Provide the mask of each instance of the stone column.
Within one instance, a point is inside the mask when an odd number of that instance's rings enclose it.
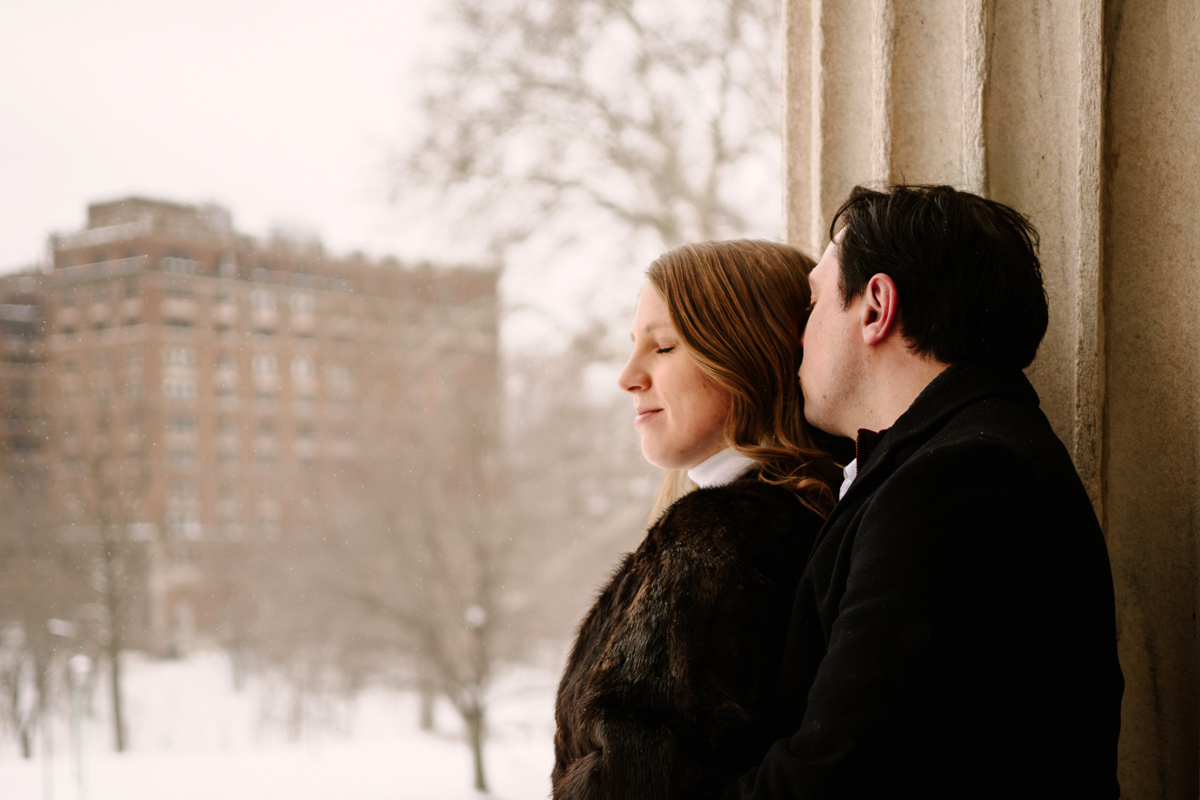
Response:
[[[856,182],[948,183],[983,193],[1027,213],[1038,228],[1052,314],[1048,333],[1030,373],[1053,425],[1068,446],[1104,524],[1115,572],[1121,657],[1128,681],[1123,719],[1121,780],[1126,798],[1197,798],[1200,769],[1197,530],[1200,518],[1200,362],[1200,225],[1200,9],[1190,0],[1133,3],[1107,0],[785,0],[785,221],[789,240],[816,253],[826,244],[830,215]]]
[[[1103,259],[1107,355],[1106,425],[1102,429],[1106,524],[1117,584],[1122,659],[1128,680],[1122,751],[1130,797],[1197,798],[1200,655],[1197,640],[1197,564],[1200,517],[1200,257],[1200,7],[1187,0],[1174,2],[1108,3],[1104,22],[1107,96],[1104,106]]]

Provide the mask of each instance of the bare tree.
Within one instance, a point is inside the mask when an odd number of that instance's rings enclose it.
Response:
[[[244,638],[258,666],[272,670],[289,686],[288,730],[296,737],[335,693],[350,694],[369,680],[399,680],[429,687],[449,700],[462,718],[475,763],[475,785],[486,792],[487,780],[483,754],[486,726],[486,693],[498,659],[513,651],[505,640],[509,626],[502,600],[511,562],[510,536],[497,516],[496,483],[500,410],[494,271],[446,269],[414,282],[414,296],[381,305],[363,327],[373,332],[370,346],[342,352],[346,385],[353,389],[353,419],[332,434],[319,469],[292,463],[282,467],[293,502],[277,539],[243,549],[254,594],[263,599],[251,609]],[[412,327],[427,334],[418,338],[404,332]]]
[[[568,638],[621,553],[634,549],[644,529],[660,474],[641,457],[639,438],[631,425],[631,405],[615,385],[624,349],[603,334],[603,323],[594,321],[572,337],[564,351],[553,354],[516,353],[507,360],[509,418],[506,422],[506,483],[504,495],[515,528],[526,531],[524,561],[533,565],[508,598],[520,611],[532,635],[559,642]]]
[[[109,376],[98,369],[85,397],[80,397],[75,375],[66,374],[63,393],[51,423],[51,437],[61,454],[56,488],[63,498],[58,538],[79,564],[79,572],[88,576],[97,606],[101,657],[106,669],[111,706],[114,749],[123,753],[128,747],[121,654],[130,646],[126,637],[145,583],[144,576],[154,542],[142,518],[144,499],[150,477],[148,461],[151,452],[143,436],[144,402],[129,405],[118,436],[117,418],[108,411]]]
[[[500,246],[546,230],[550,221],[565,217],[578,232],[582,216],[603,214],[610,230],[653,234],[662,246],[762,230],[763,218],[777,219],[779,138],[778,7],[777,0],[695,0],[665,3],[660,0],[456,0],[449,8],[454,41],[424,95],[425,131],[400,158],[396,194],[400,198],[420,187],[440,189],[448,204]]]
[[[0,278],[0,507],[5,511],[0,517],[0,724],[11,728],[25,758],[32,755],[33,737],[39,726],[46,737],[67,649],[59,637],[81,630],[70,622],[77,617],[79,595],[84,594],[77,556],[56,534],[50,510],[54,506],[45,457],[45,402],[41,369],[43,354],[37,337],[44,318],[44,309],[36,291],[36,279],[27,274]]]
[[[26,463],[0,476],[0,503],[6,511],[0,524],[0,724],[11,729],[25,758],[31,757],[34,733],[46,725],[60,687],[56,677],[70,650],[63,647],[62,636],[81,630],[71,622],[78,610],[76,601],[81,589],[77,567],[70,551],[58,546],[45,513],[47,497],[38,466]]]
[[[252,611],[247,636],[257,663],[285,679],[291,690],[284,720],[295,737],[311,722],[321,722],[330,697],[344,696],[371,680],[396,680],[445,696],[461,718],[473,758],[475,787],[487,791],[485,755],[489,691],[499,665],[522,656],[532,637],[564,638],[617,554],[633,546],[645,520],[654,480],[639,456],[626,405],[613,389],[595,396],[587,374],[598,360],[615,372],[614,353],[594,329],[578,336],[565,352],[540,359],[521,357],[509,369],[522,385],[501,403],[494,346],[494,306],[490,300],[473,307],[430,309],[432,316],[460,315],[421,347],[366,352],[353,372],[363,377],[355,410],[374,434],[332,472],[295,470],[287,480],[296,504],[314,512],[288,529],[281,539],[244,552],[256,595],[268,599]],[[395,395],[381,384],[391,375],[407,381],[410,396],[402,408],[386,404]],[[526,411],[505,421],[501,409],[511,401]]]
[[[450,701],[464,722],[473,759],[475,788],[487,792],[484,746],[486,731],[486,694],[496,666],[505,651],[504,631],[513,632],[503,606],[503,592],[512,573],[513,538],[498,517],[497,484],[500,405],[496,343],[496,303],[494,287],[470,300],[426,307],[424,314],[440,316],[442,334],[414,352],[397,353],[401,360],[390,368],[407,378],[408,407],[399,411],[377,406],[387,392],[365,393],[362,412],[379,420],[377,429],[392,433],[366,443],[353,483],[362,496],[359,502],[342,505],[359,511],[337,538],[348,563],[342,574],[350,578],[341,591],[380,630],[392,630],[391,645],[412,653],[417,683],[438,690]]]
[[[250,657],[250,667],[271,676],[271,692],[264,697],[260,713],[264,722],[280,726],[292,742],[309,736],[339,730],[343,719],[339,713],[371,676],[353,651],[361,646],[366,627],[338,593],[341,586],[340,564],[331,557],[326,534],[330,530],[296,526],[277,541],[255,543],[238,551],[247,570],[241,589],[252,589],[257,602],[244,605],[250,618],[243,621],[240,658]]]
[[[455,233],[462,230],[512,266],[522,245],[539,240],[543,254],[562,260],[564,249],[588,237],[639,242],[637,260],[684,241],[776,232],[779,206],[778,5],[775,0],[453,0],[447,17],[451,38],[445,59],[426,75],[423,127],[397,159],[395,196],[402,206],[423,205],[422,225],[432,216]],[[475,523],[437,518],[463,505],[452,492],[424,485],[420,502],[376,528],[393,530],[412,576],[400,584],[420,589],[387,604],[440,676],[455,676],[447,690],[472,730],[484,731],[481,705],[476,726],[470,717],[485,682],[470,653],[495,654],[498,629],[561,630],[562,620],[545,612],[560,596],[554,577],[597,582],[617,552],[635,543],[649,507],[649,478],[628,428],[627,406],[589,396],[583,388],[589,369],[615,360],[593,344],[607,339],[604,321],[572,340],[569,332],[538,353],[539,362],[514,360],[508,377],[526,386],[500,457],[502,476],[478,541],[445,536],[448,530],[476,531]],[[370,598],[382,606],[387,595],[376,590]],[[481,785],[481,756],[477,756],[477,787]]]
[[[641,459],[629,421],[628,407],[614,390],[593,398],[585,375],[597,360],[613,361],[593,327],[560,354],[509,364],[508,375],[523,385],[504,399],[525,411],[506,421],[500,418],[496,379],[469,362],[460,362],[458,375],[443,373],[432,383],[455,388],[453,396],[430,395],[428,407],[439,409],[436,417],[415,417],[428,437],[417,452],[391,457],[379,451],[356,484],[368,488],[362,501],[348,505],[370,515],[348,529],[371,539],[349,546],[356,567],[339,570],[351,579],[345,593],[383,627],[398,632],[413,654],[417,681],[427,681],[448,699],[464,722],[473,759],[475,788],[488,791],[484,755],[487,730],[488,692],[499,665],[522,656],[531,640],[540,637],[564,638],[574,626],[591,593],[621,551],[634,546],[648,513],[654,480]]]

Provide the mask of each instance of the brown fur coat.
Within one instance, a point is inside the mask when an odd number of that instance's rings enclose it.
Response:
[[[637,551],[627,556],[582,623],[560,685],[557,702],[553,796],[558,800],[713,797],[758,761],[778,735],[775,726],[779,670],[794,591],[821,520],[787,490],[748,477],[724,486],[697,490],[672,505],[650,529]]]

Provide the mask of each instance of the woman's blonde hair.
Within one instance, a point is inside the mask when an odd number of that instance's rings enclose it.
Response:
[[[726,423],[726,440],[739,452],[758,463],[762,480],[790,488],[805,505],[825,516],[836,500],[831,487],[841,475],[831,458],[816,446],[804,415],[803,396],[796,376],[802,355],[800,340],[810,300],[807,276],[815,261],[799,250],[786,244],[755,240],[733,240],[686,244],[661,255],[647,270],[647,279],[664,301],[681,340],[702,371],[730,396],[730,410]],[[655,516],[692,487],[685,474],[667,474],[656,505]]]

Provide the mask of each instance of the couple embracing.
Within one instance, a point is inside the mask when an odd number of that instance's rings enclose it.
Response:
[[[668,472],[652,524],[639,548],[623,561],[582,623],[558,691],[554,798],[895,798],[1117,798],[1116,747],[1123,682],[1117,661],[1112,580],[1103,537],[1084,488],[1021,370],[1032,362],[1049,321],[1035,231],[1023,216],[1002,204],[947,187],[894,186],[880,192],[857,187],[834,217],[830,243],[818,264],[787,245],[742,240],[686,245],[662,256],[649,268],[632,327],[633,351],[618,381],[633,397],[644,456]],[[842,465],[824,451],[840,438],[855,444]]]

